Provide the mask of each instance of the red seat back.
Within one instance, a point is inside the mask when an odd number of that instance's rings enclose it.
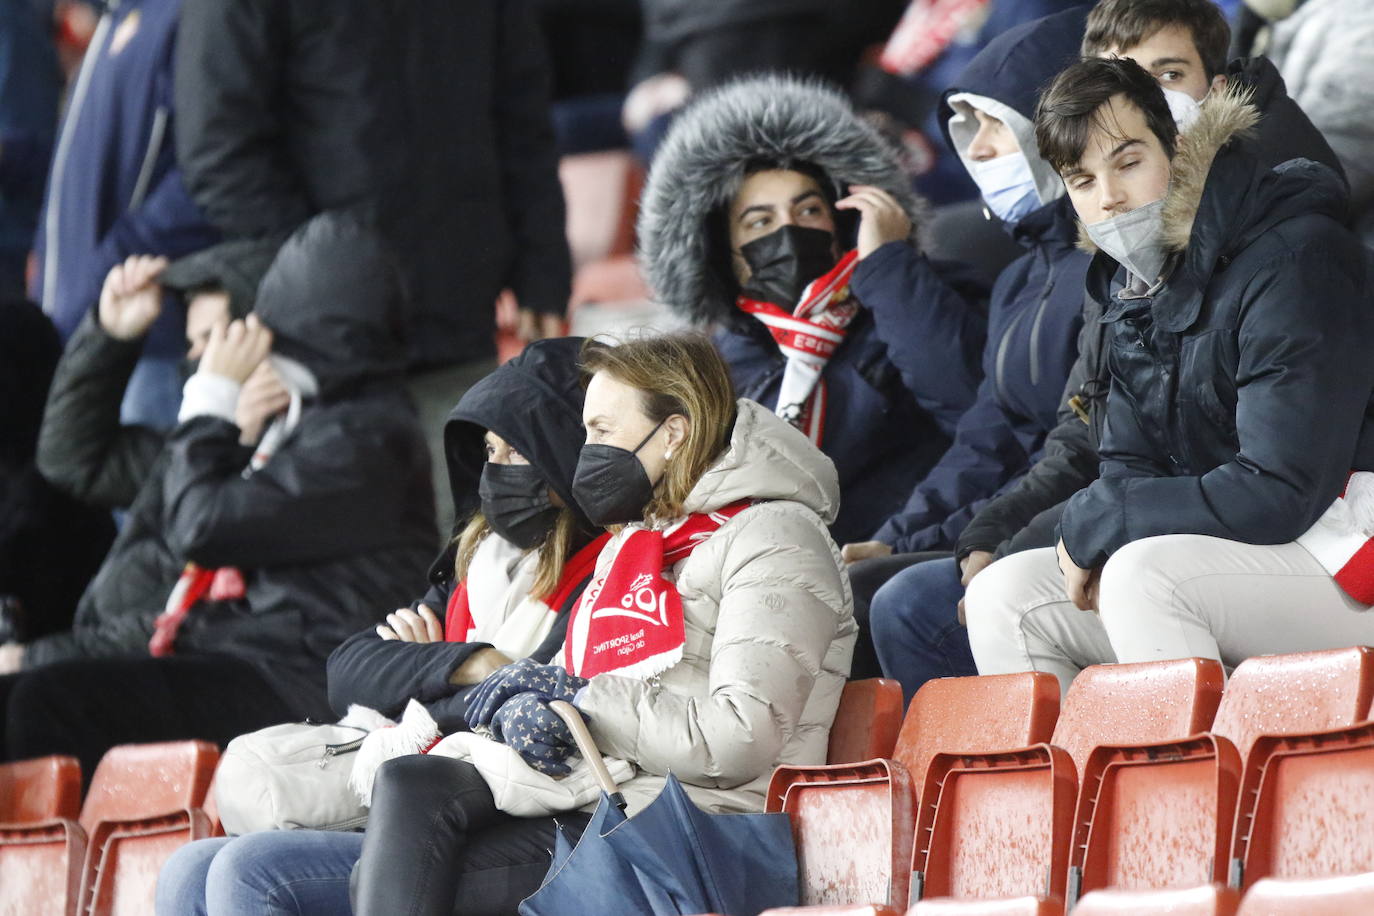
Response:
[[[846,682],[830,731],[827,762],[833,764],[852,763],[891,756],[903,716],[903,698],[900,683],[889,679],[876,678]]]
[[[36,759],[0,764],[0,824],[16,824],[35,823],[56,818],[76,819],[80,809],[81,777],[79,762],[72,756],[50,756]]]
[[[1256,737],[1266,734],[1285,734],[1326,731],[1353,725],[1367,717],[1374,694],[1374,650],[1364,646],[1335,650],[1256,657],[1245,660],[1235,669],[1216,716],[1212,731],[1231,739],[1245,762]]]
[[[1081,671],[1070,686],[1051,743],[1068,751],[1080,774],[1092,749],[1099,745],[1143,744],[1175,740],[1208,730],[1221,701],[1224,677],[1221,665],[1214,660],[1191,658],[1148,663],[1095,665]]]
[[[1064,909],[1062,901],[1057,898],[1047,898],[1035,896],[990,900],[942,898],[922,901],[909,910],[907,916],[1062,916]]]
[[[80,815],[80,822],[89,835],[96,822],[133,820],[202,806],[219,757],[219,750],[214,744],[203,741],[180,741],[149,744],[122,745],[109,750],[98,765]]]
[[[1027,672],[1003,675],[937,679],[926,682],[912,698],[892,756],[908,768],[919,790],[932,757],[941,752],[994,752],[1023,747],[1048,741],[1060,710],[1058,681],[1050,674]]]

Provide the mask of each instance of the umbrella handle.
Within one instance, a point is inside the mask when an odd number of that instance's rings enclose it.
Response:
[[[601,789],[614,799],[618,794],[618,788],[604,762],[603,758],[580,713],[573,705],[565,701],[552,701],[549,706],[567,725],[581,754],[591,768]]]

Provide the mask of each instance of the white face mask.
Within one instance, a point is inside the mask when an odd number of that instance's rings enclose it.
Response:
[[[1162,214],[1165,198],[1155,201],[1114,217],[1085,226],[1089,237],[1102,251],[1127,268],[1130,273],[1149,285],[1154,285],[1162,272],[1167,256],[1163,241],[1163,225]]]
[[[1206,94],[1201,102],[1196,100],[1186,93],[1176,90],[1161,87],[1172,116],[1180,133],[1185,133],[1195,124],[1201,113],[1201,104],[1207,99]]]
[[[989,209],[1005,222],[1016,223],[1041,205],[1034,178],[1025,155],[1018,151],[984,161],[964,160],[968,169]]]

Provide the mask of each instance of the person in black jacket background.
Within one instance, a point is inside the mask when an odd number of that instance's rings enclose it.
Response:
[[[194,738],[220,741],[278,721],[328,715],[324,663],[329,653],[382,606],[394,606],[424,569],[435,537],[424,441],[401,380],[405,363],[397,275],[376,235],[349,217],[326,213],[301,228],[282,248],[263,280],[249,321],[214,322],[198,373],[188,382],[181,423],[169,438],[118,424],[118,396],[137,359],[140,337],[159,311],[159,259],[135,259],[111,273],[98,309],[84,321],[58,368],[40,438],[39,467],[55,484],[87,501],[129,506],[128,518],[103,566],[82,597],[72,630],[7,648],[6,662],[24,670],[0,681],[8,757],[74,753],[89,774],[104,750],[118,743]],[[289,410],[251,422],[238,414],[240,388],[262,361],[264,334],[271,342],[270,365],[291,393]],[[214,585],[203,600],[177,603],[172,592],[198,570],[213,572]],[[260,433],[245,442],[244,433],[255,424]]]
[[[549,67],[529,0],[336,0],[186,0],[182,11],[176,70],[177,150],[191,194],[227,238],[255,237],[290,228],[323,209],[354,208],[376,222],[398,258],[406,291],[407,368],[430,450],[439,517],[445,535],[452,520],[440,430],[457,396],[494,367],[494,307],[499,293],[509,287],[519,304],[524,339],[558,335],[570,291],[571,268],[549,107]]]

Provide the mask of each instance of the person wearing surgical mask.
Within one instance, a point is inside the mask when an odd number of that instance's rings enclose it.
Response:
[[[979,360],[986,334],[983,287],[964,265],[930,261],[920,246],[930,218],[927,204],[915,196],[893,152],[841,93],[797,79],[773,75],[748,78],[700,95],[679,115],[655,158],[641,203],[639,236],[645,272],[658,298],[687,320],[710,326],[738,391],[787,420],[836,463],[843,500],[830,532],[841,545],[867,542],[905,502],[950,445],[960,418],[974,402],[982,373]],[[877,662],[863,637],[853,666],[858,677],[877,674]]]
[[[1109,378],[1099,478],[1068,500],[1060,520],[1058,545],[1005,557],[970,585],[966,603],[971,646],[980,674],[1033,670],[1054,673],[1065,690],[1081,667],[1204,656],[1233,667],[1252,655],[1365,645],[1374,635],[1367,520],[1374,516],[1374,432],[1369,422],[1374,384],[1374,317],[1367,306],[1371,267],[1357,238],[1343,226],[1346,186],[1332,169],[1304,158],[1269,166],[1254,128],[1262,114],[1236,86],[1212,97],[1187,135],[1180,136],[1164,95],[1149,72],[1127,58],[1085,59],[1062,72],[1041,98],[1035,120],[1038,147],[1063,176],[1070,201],[1098,252],[1088,273],[1087,293],[1102,310]]]
[[[1076,248],[1077,228],[1061,179],[1037,151],[1031,122],[1036,90],[1076,55],[1085,13],[1080,7],[1024,25],[1000,35],[972,61],[945,95],[942,108],[947,140],[977,184],[988,212],[1026,251],[999,275],[990,304],[989,333],[983,356],[985,377],[975,404],[961,420],[952,446],[870,544],[848,546],[850,556],[891,554],[850,564],[857,605],[871,593],[869,621],[883,673],[900,681],[909,698],[929,678],[976,673],[957,610],[966,584],[992,561],[1005,535],[989,537],[999,526],[968,527],[995,495],[1020,485],[1058,421],[1065,384],[1076,357],[1088,255]],[[927,553],[953,547],[955,555]]]

